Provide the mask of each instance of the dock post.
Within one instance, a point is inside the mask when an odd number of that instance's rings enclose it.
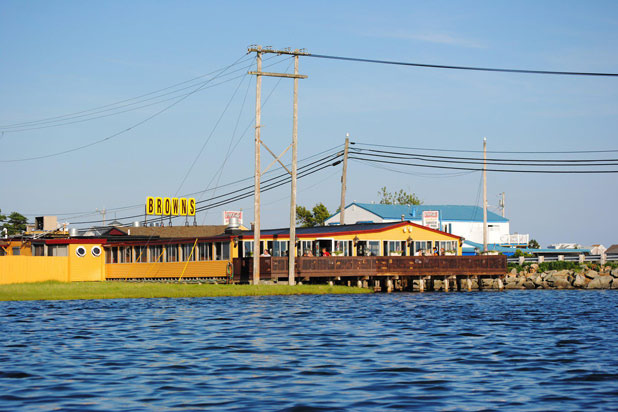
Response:
[[[393,290],[393,282],[389,277],[386,282],[386,289],[387,293],[391,293]]]
[[[449,291],[449,280],[448,276],[445,276],[444,279],[444,291],[447,292]]]
[[[357,281],[357,286],[358,288],[362,288],[363,287],[363,283],[360,279],[358,280]]]
[[[504,288],[504,286],[501,278],[498,278],[498,287],[500,291],[501,289],[501,292]]]
[[[472,289],[472,282],[469,275],[468,277],[467,275],[467,290],[470,292]]]
[[[419,280],[419,290],[420,292],[424,292],[425,290],[425,281],[423,277],[420,277]]]

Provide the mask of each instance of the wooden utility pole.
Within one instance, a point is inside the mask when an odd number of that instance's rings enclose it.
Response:
[[[500,205],[502,213],[502,216],[504,219],[505,215],[505,192],[502,192],[501,195],[501,200]]]
[[[290,204],[290,227],[288,253],[289,260],[288,265],[289,269],[288,274],[288,281],[289,285],[295,285],[295,268],[296,246],[296,230],[295,232],[296,219],[297,167],[297,138],[298,108],[298,77],[294,77],[293,102],[293,122],[292,145],[291,199]],[[299,60],[299,55],[294,55],[294,74],[298,76]]]
[[[256,153],[255,160],[254,218],[255,222],[254,231],[253,284],[258,284],[260,279],[260,178],[273,164],[278,162],[291,176],[290,231],[288,254],[289,258],[289,268],[288,281],[290,285],[295,285],[295,237],[296,199],[297,159],[297,117],[298,79],[304,79],[308,76],[298,74],[299,55],[306,55],[306,51],[297,49],[293,51],[289,49],[275,50],[269,47],[251,46],[248,51],[257,53],[257,71],[249,71],[248,74],[257,75],[256,88],[256,130],[255,149]],[[293,132],[292,143],[278,156],[260,139],[260,100],[261,76],[290,78],[294,79],[293,114]],[[295,62],[295,74],[262,72],[261,67],[261,57],[263,53],[275,53],[281,55],[285,54],[294,56]],[[261,172],[260,157],[260,149],[262,145],[275,158],[265,170]],[[292,172],[279,159],[292,147]]]
[[[341,182],[342,183],[341,188],[341,193],[340,216],[340,224],[344,226],[345,216],[345,203],[346,187],[347,165],[348,154],[349,142],[349,133],[346,133],[346,135],[344,151],[343,168]]]
[[[260,205],[261,164],[261,135],[260,131],[261,125],[261,78],[262,58],[261,47],[258,46],[256,53],[257,66],[256,81],[256,88],[255,141],[255,159],[254,182],[254,226],[253,230],[254,234],[253,261],[253,275],[252,284],[257,285],[260,279],[260,257],[261,253],[260,248],[260,216],[261,212]]]
[[[484,138],[483,145],[484,160],[483,171],[483,252],[486,253],[488,249],[487,248],[487,188],[487,177],[486,173],[487,166],[486,161],[487,163],[486,148],[486,138]]]

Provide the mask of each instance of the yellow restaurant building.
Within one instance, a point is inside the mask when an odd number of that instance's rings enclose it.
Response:
[[[0,284],[43,281],[47,280],[70,281],[94,281],[136,279],[168,279],[189,278],[225,281],[230,279],[233,258],[253,256],[253,232],[222,226],[195,226],[169,227],[108,227],[93,236],[54,238],[3,240],[0,244]],[[320,256],[325,250],[332,256],[402,256],[443,254],[448,255],[461,255],[462,238],[405,221],[399,222],[296,228],[296,255],[301,256]],[[261,230],[260,255],[266,250],[270,256],[287,256],[289,248],[289,229]],[[20,250],[19,255],[15,255],[14,250]]]

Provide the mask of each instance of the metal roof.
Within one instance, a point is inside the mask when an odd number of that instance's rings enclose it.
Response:
[[[423,211],[439,211],[441,221],[466,221],[483,222],[483,209],[477,206],[463,205],[392,205],[382,204],[360,203],[352,202],[346,209],[352,205],[356,205],[378,216],[383,219],[401,220],[401,216],[404,215],[404,220],[421,220]],[[488,210],[487,215],[488,222],[508,222],[509,220],[495,213]]]
[[[377,231],[390,228],[399,225],[403,223],[418,226],[420,225],[408,221],[404,222],[398,221],[396,222],[374,223],[363,223],[343,225],[336,225],[309,227],[308,228],[300,227],[296,228],[296,236],[311,235],[326,235],[334,233]],[[261,236],[289,236],[289,228],[281,228],[279,229],[263,229],[259,232]],[[441,233],[455,238],[459,238],[458,236],[451,234],[439,231],[426,227],[422,227],[422,229]],[[243,236],[253,237],[253,231],[247,231],[240,234]]]

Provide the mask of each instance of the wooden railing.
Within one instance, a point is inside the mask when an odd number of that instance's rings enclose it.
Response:
[[[501,255],[492,256],[400,256],[390,257],[382,256],[360,257],[296,257],[296,277],[301,278],[310,277],[325,277],[374,276],[388,276],[392,275],[405,276],[444,275],[502,275],[506,273],[507,267],[506,257]],[[288,257],[260,257],[260,279],[273,279],[284,278],[288,276]],[[253,267],[253,258],[236,258],[234,262],[234,280],[242,282],[247,281],[252,277]]]

